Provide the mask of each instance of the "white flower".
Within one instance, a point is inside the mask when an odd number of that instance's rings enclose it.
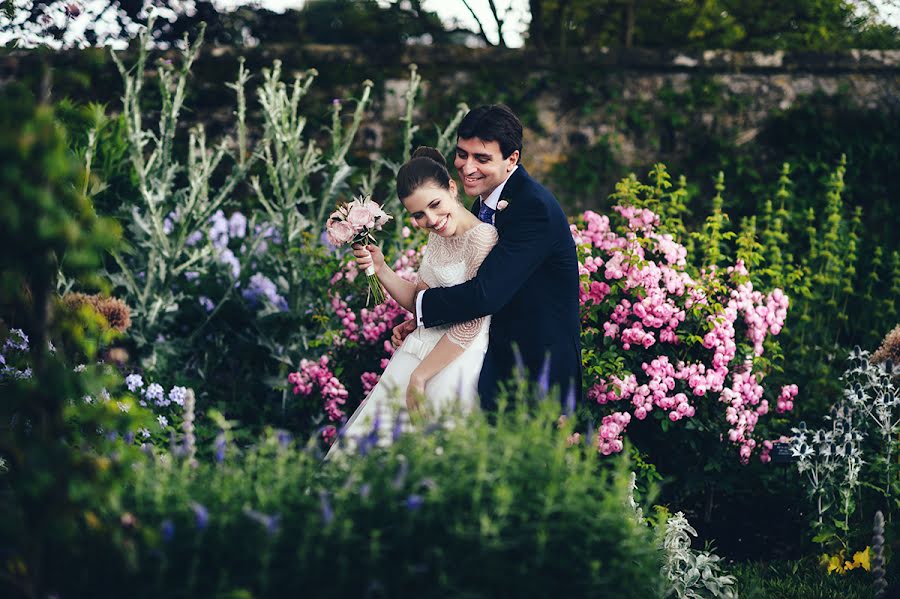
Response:
[[[157,416],[157,420],[161,428],[166,428],[164,427],[168,426],[168,421],[166,417],[162,415]]]
[[[145,439],[149,438],[151,435],[150,431],[146,428],[142,427],[138,429],[138,433]]]
[[[86,368],[86,364],[80,364],[73,368],[73,372],[79,373],[84,372]]]
[[[129,412],[131,408],[130,404],[123,402],[117,402],[117,405],[120,411],[124,413],[128,413]]]
[[[83,401],[88,404],[92,404],[94,400],[93,399],[90,395],[86,395],[83,397]]]

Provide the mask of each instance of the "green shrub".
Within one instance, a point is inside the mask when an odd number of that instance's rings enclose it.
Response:
[[[558,422],[559,404],[547,400],[531,413],[522,401],[517,409],[499,413],[493,426],[480,414],[456,422],[456,426],[432,427],[423,434],[403,435],[391,446],[321,464],[314,444],[305,449],[289,441],[283,432],[272,431],[258,444],[246,450],[228,446],[221,462],[202,462],[197,468],[163,459],[149,459],[140,466],[122,504],[136,551],[131,569],[122,568],[99,547],[90,563],[67,563],[58,575],[61,594],[88,596],[118,591],[134,596],[223,596],[243,591],[248,596],[281,596],[288,588],[307,596],[562,596],[571,593],[641,599],[660,595],[660,554],[648,528],[638,523],[629,504],[630,478],[625,459],[600,460],[590,444],[568,445],[572,425]]]

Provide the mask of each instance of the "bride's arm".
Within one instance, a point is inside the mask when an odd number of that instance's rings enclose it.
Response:
[[[435,346],[415,369],[410,377],[409,386],[422,393],[427,382],[463,353],[466,348],[454,342],[449,334],[444,334]]]

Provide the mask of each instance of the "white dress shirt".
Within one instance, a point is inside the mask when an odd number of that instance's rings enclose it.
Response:
[[[493,224],[500,198],[505,185],[509,178],[517,169],[519,165],[515,165],[509,173],[504,181],[493,190],[486,200],[483,200],[485,205],[489,207],[495,211],[491,218]],[[417,326],[423,326],[422,313],[422,299],[426,290],[418,292],[416,299],[416,312]],[[480,203],[482,201],[481,196],[478,197]]]

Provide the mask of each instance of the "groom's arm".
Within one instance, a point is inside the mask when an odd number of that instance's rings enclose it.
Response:
[[[546,206],[535,198],[528,198],[528,205],[521,206],[522,214],[510,215],[497,244],[485,259],[474,278],[462,284],[445,288],[433,288],[419,295],[417,303],[417,316],[421,325],[430,327],[470,320],[495,313],[505,306],[547,256],[553,242],[548,234],[550,221]]]

